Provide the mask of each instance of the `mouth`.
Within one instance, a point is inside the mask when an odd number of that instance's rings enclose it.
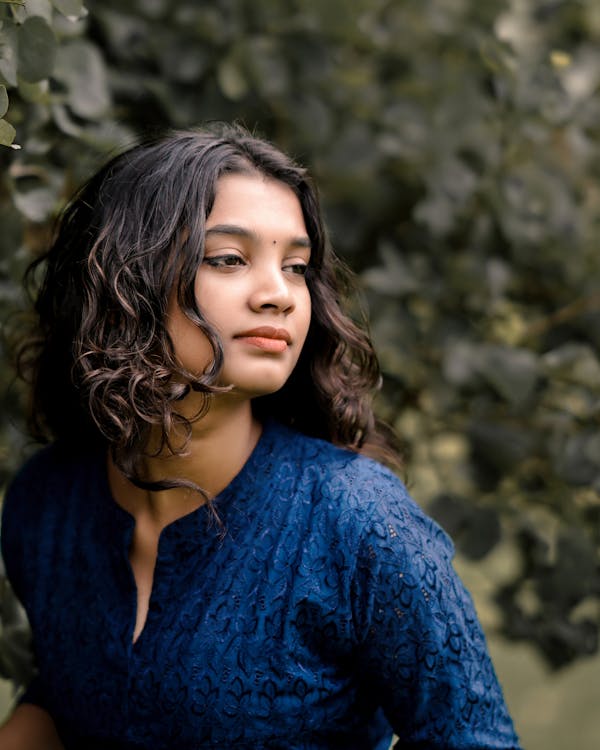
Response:
[[[291,337],[288,331],[284,329],[267,326],[263,326],[240,333],[234,336],[235,339],[242,341],[247,344],[269,352],[279,353],[285,351],[287,347],[291,344]]]

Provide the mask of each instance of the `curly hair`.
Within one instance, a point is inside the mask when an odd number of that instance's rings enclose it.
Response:
[[[323,223],[317,193],[306,171],[270,143],[235,125],[219,125],[210,129],[179,131],[142,143],[112,159],[80,189],[61,214],[50,249],[32,263],[25,278],[34,283],[39,269],[45,269],[35,292],[35,333],[21,348],[18,357],[19,372],[30,384],[29,428],[37,440],[100,441],[109,446],[116,464],[135,485],[160,489],[186,484],[179,480],[151,483],[144,480],[141,468],[151,431],[160,435],[160,449],[182,454],[187,444],[175,446],[170,439],[175,424],[189,440],[193,422],[177,413],[177,403],[191,389],[205,395],[204,414],[211,395],[223,389],[216,384],[224,360],[220,337],[203,316],[194,292],[195,278],[203,258],[205,223],[214,201],[218,178],[226,174],[260,174],[288,185],[299,199],[312,248],[307,277],[312,309],[310,329],[299,360],[289,380],[279,392],[258,398],[252,403],[259,419],[271,416],[303,432],[398,466],[398,453],[393,434],[373,415],[372,398],[380,383],[379,367],[369,336],[343,311],[343,299],[350,289],[350,273],[332,251]],[[201,374],[186,371],[177,359],[166,325],[168,299],[175,290],[181,310],[206,336],[215,354],[211,366]]]

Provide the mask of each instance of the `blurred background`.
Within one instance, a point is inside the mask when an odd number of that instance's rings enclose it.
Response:
[[[22,428],[20,400],[7,357],[6,339],[19,334],[14,311],[24,304],[19,280],[26,263],[46,245],[52,220],[75,187],[111,154],[132,144],[139,134],[220,119],[242,121],[310,167],[320,187],[334,246],[359,275],[385,377],[378,409],[405,441],[405,478],[414,496],[452,534],[459,552],[457,566],[474,596],[517,729],[527,750],[596,750],[600,745],[600,560],[600,97],[600,3],[595,0],[90,0],[0,0],[0,313],[4,334],[0,347],[0,390],[6,394],[0,417],[0,482],[3,486],[31,447]],[[0,596],[0,714],[9,709],[13,688],[28,679],[27,634],[18,608],[5,584]]]

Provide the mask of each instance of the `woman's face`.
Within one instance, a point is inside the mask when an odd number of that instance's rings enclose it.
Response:
[[[304,274],[310,257],[310,243],[299,201],[290,187],[283,183],[260,175],[232,174],[219,178],[213,207],[207,219],[204,260],[197,274],[195,288],[198,305],[204,316],[219,333],[224,348],[224,365],[218,384],[234,386],[233,392],[250,398],[275,392],[282,387],[295,367],[308,332],[311,313],[311,301]],[[182,312],[174,298],[169,306],[167,327],[180,363],[190,371],[200,374],[212,360],[212,350],[204,334]]]

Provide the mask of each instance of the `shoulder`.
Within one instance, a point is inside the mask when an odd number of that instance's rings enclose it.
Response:
[[[309,436],[272,421],[268,427],[269,436],[278,449],[279,459],[294,465],[298,472],[311,471],[316,474],[325,482],[331,482],[332,488],[339,484],[351,486],[357,483],[394,484],[401,486],[401,482],[394,474],[381,464],[358,453],[336,445],[326,440]]]
[[[26,606],[32,590],[32,583],[43,570],[47,570],[54,551],[60,547],[64,529],[73,522],[73,510],[77,505],[78,489],[92,474],[90,460],[91,454],[82,447],[74,447],[58,442],[40,449],[25,462],[9,485],[2,502],[1,549],[7,573],[16,593]]]
[[[390,534],[406,545],[421,548],[439,549],[450,558],[453,553],[453,546],[447,534],[425,512],[411,496],[402,480],[386,467],[374,460],[319,439],[306,436],[281,427],[281,440],[286,444],[285,457],[292,462],[299,482],[311,487],[315,512],[320,516],[325,515],[329,523],[356,550],[357,546],[388,538]]]
[[[89,473],[91,454],[87,448],[70,446],[61,442],[56,442],[42,448],[28,458],[9,484],[2,502],[2,544],[4,552],[10,540],[18,537],[24,543],[33,542],[36,529],[40,528],[49,520],[49,516],[62,514],[69,496],[71,487]]]
[[[14,505],[34,503],[54,487],[56,483],[69,475],[70,469],[78,464],[82,457],[81,453],[60,442],[56,442],[43,447],[29,457],[21,467],[8,486],[3,504],[5,509]]]
[[[55,471],[56,460],[59,454],[56,444],[51,444],[40,449],[28,458],[21,467],[8,485],[3,502],[3,527],[7,521],[7,517],[12,517],[17,511],[36,498],[39,494],[35,488],[44,488]]]

